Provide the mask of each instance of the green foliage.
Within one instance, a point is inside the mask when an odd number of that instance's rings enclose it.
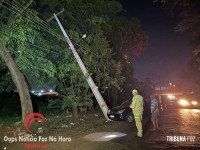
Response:
[[[53,100],[49,100],[47,108],[50,109],[60,109],[62,106],[62,101],[60,99],[57,99]]]
[[[3,92],[8,92],[14,89],[14,84],[13,84],[11,76],[3,61],[0,59],[0,93]]]
[[[125,57],[122,59],[126,59],[127,62],[131,62],[131,59],[137,56],[141,53],[143,49],[147,47],[147,37],[146,33],[142,30],[141,25],[138,19],[136,18],[128,19],[124,17],[118,16],[119,17],[115,17],[111,22],[112,29],[106,34],[108,34],[111,41],[111,43],[115,51],[119,53],[117,54],[122,56],[120,57]]]
[[[5,126],[9,126],[17,122],[21,121],[21,117],[20,117],[16,115],[10,115],[0,114],[0,122],[4,124]]]
[[[0,32],[3,32],[3,36],[0,37],[0,44],[6,45],[20,68],[26,76],[31,85],[41,85],[47,77],[52,83],[56,84],[57,89],[62,96],[62,109],[65,109],[69,107],[75,108],[80,107],[92,107],[92,97],[93,95],[85,79],[90,75],[91,75],[99,89],[102,89],[106,87],[112,88],[117,90],[121,90],[124,81],[128,81],[133,75],[131,59],[133,55],[138,55],[142,49],[146,47],[146,35],[142,30],[138,20],[136,19],[129,20],[122,17],[116,17],[118,12],[122,11],[122,6],[118,1],[112,0],[108,1],[96,0],[71,0],[63,1],[53,0],[49,1],[46,0],[40,1],[40,5],[34,6],[30,9],[26,10],[34,14],[33,19],[39,21],[38,16],[45,18],[49,18],[52,14],[52,12],[56,12],[64,7],[65,11],[58,16],[73,42],[80,56],[89,72],[87,76],[84,76],[79,67],[66,43],[54,36],[44,31],[42,27],[29,20],[20,17],[14,22],[10,26],[6,26],[6,17],[2,15],[2,20],[3,24]],[[53,19],[49,24],[59,33],[60,33],[58,26]],[[55,107],[57,101],[51,101],[49,107]],[[86,33],[89,36],[85,39],[82,39],[82,35]],[[6,10],[2,11],[9,17],[9,12]],[[127,39],[124,43],[122,38]],[[34,45],[40,45],[39,47],[35,47]],[[119,37],[123,34],[123,38]],[[37,13],[42,11],[42,13]]]
[[[2,20],[1,18],[1,27],[0,31],[1,35],[0,40],[0,46],[6,46],[16,63],[19,68],[27,78],[27,79],[31,84],[34,83],[42,83],[42,79],[49,77],[53,77],[56,70],[54,64],[46,57],[49,55],[51,46],[50,44],[45,38],[39,26],[38,26],[29,18],[20,17],[15,20],[9,25],[8,26],[9,20],[9,15],[11,15],[7,12],[7,8],[2,10],[6,16],[6,18],[4,15]],[[37,16],[37,14],[35,10],[29,9],[28,8],[28,13]],[[45,46],[47,50],[41,50],[40,46],[35,47],[35,45],[41,45],[42,42],[44,48]],[[36,16],[35,19],[37,18]]]
[[[118,79],[118,81],[122,81],[124,82],[120,82],[120,88],[112,87],[112,91],[111,96],[114,100],[113,105],[118,105],[128,98],[129,100],[131,96],[130,94],[133,88],[136,88],[137,85],[135,85],[134,78],[133,61],[135,57],[139,56],[142,51],[147,47],[147,41],[148,39],[146,34],[141,27],[141,25],[138,19],[137,18],[133,18],[129,19],[123,16],[117,16],[112,18],[112,20],[110,20],[109,24],[103,26],[103,28],[107,37],[107,38],[110,42],[111,47],[113,47],[113,51],[115,52],[114,58],[115,56],[115,65],[113,65],[115,69],[115,70],[112,75]]]
[[[107,24],[111,17],[112,17],[123,8],[121,6],[117,1],[109,1],[105,2],[100,0],[94,1],[90,0],[86,1],[79,0],[69,1],[63,1],[62,6],[58,2],[55,7],[56,0],[55,0],[50,3],[46,1],[42,1],[43,5],[49,5],[44,13],[47,17],[51,11],[56,11],[53,9],[65,7],[65,12],[59,15],[59,20],[60,19],[64,27],[70,29],[66,32],[68,32],[73,41],[79,41],[77,45],[76,42],[74,42],[79,54],[85,65],[89,71],[89,75],[91,75],[98,87],[101,88],[108,86],[120,87],[120,85],[123,81],[123,77],[119,76],[115,76],[115,69],[114,67],[116,63],[113,57],[113,51],[104,33],[102,26]],[[61,51],[59,55],[57,56],[51,56],[50,60],[57,60],[54,62],[57,69],[56,75],[57,79],[57,88],[59,92],[63,97],[63,104],[62,109],[65,109],[69,107],[85,107],[83,106],[91,107],[92,103],[92,97],[93,95],[86,81],[86,79],[80,69],[73,57],[69,49],[64,48],[65,52]],[[85,40],[81,40],[82,33],[88,33],[89,35]],[[55,59],[57,57],[60,59]]]

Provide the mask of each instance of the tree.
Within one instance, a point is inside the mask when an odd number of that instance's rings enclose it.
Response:
[[[25,79],[23,75],[19,69],[13,58],[10,53],[7,47],[8,47],[8,43],[10,42],[8,37],[2,36],[1,35],[0,44],[0,53],[1,57],[4,61],[10,72],[12,76],[13,82],[14,82],[19,93],[20,98],[21,102],[22,114],[22,120],[24,120],[26,116],[27,115],[32,112],[33,112],[32,104],[31,101],[27,85]],[[17,24],[12,24],[12,21],[8,26],[7,24],[7,29],[5,26],[2,30],[2,25],[1,27],[1,31],[8,34],[8,29],[12,28],[12,27]],[[5,17],[0,16],[3,18],[2,20],[1,18],[1,24],[5,24],[6,22],[4,21]],[[10,15],[8,22],[11,20],[13,16]],[[8,15],[7,16],[8,18]]]
[[[79,41],[77,45],[76,42],[74,42],[82,59],[89,71],[91,75],[97,84],[100,91],[105,88],[109,86],[113,86],[118,87],[122,81],[120,76],[116,77],[114,75],[116,62],[113,57],[113,52],[111,48],[104,32],[102,26],[108,24],[109,18],[115,15],[118,10],[121,9],[120,5],[115,1],[110,1],[105,3],[99,0],[95,1],[88,0],[88,1],[77,0],[73,1],[66,1],[62,3],[62,7],[59,2],[58,5],[54,5],[56,0],[55,1],[51,1],[52,3],[41,1],[42,5],[41,8],[45,6],[46,11],[42,14],[48,16],[49,12],[54,12],[54,8],[65,7],[65,12],[59,16],[59,18],[68,32],[73,41]],[[92,95],[82,73],[76,63],[71,57],[65,54],[64,61],[56,61],[57,67],[58,68],[57,75],[59,83],[63,83],[60,85],[60,92],[65,95],[64,106],[68,107],[73,104],[76,107],[73,107],[74,113],[77,111],[76,106],[80,107],[82,105],[91,105],[92,101]],[[84,41],[80,41],[81,37],[85,33],[90,34]],[[66,49],[67,51],[71,50]],[[56,25],[52,23],[54,26]]]
[[[162,2],[163,4],[170,14],[174,16],[178,16],[181,19],[176,26],[175,29],[176,32],[182,32],[190,30],[193,31],[193,45],[194,43],[193,55],[199,65],[198,67],[200,71],[200,31],[199,27],[200,21],[200,10],[199,12],[200,6],[200,1],[196,0],[170,0],[172,1],[164,0],[160,0],[161,4]],[[158,0],[154,1],[157,2]]]
[[[130,99],[131,95],[130,94],[133,88],[133,86],[136,87],[136,83],[134,77],[134,73],[133,66],[134,58],[138,56],[143,50],[143,49],[147,47],[147,41],[148,39],[146,34],[142,29],[139,21],[137,18],[127,19],[126,17],[120,16],[116,16],[111,20],[110,25],[106,31],[108,38],[111,42],[111,44],[114,50],[116,59],[119,65],[118,66],[119,70],[121,67],[121,71],[117,73],[124,77],[124,81],[120,88],[121,92],[118,92],[117,88],[112,90],[113,96],[117,104],[121,103],[121,98],[122,100],[126,99]]]
[[[98,1],[89,0],[85,1],[81,0],[57,1],[59,0],[46,1],[48,0],[41,1],[36,1],[37,9],[40,13],[40,17],[48,18],[55,12],[64,8],[66,10],[58,16],[63,25],[66,29],[77,48],[80,55],[88,69],[101,91],[109,91],[107,95],[111,95],[110,91],[118,93],[126,77],[129,82],[133,75],[131,59],[133,58],[132,56],[138,55],[145,46],[146,39],[146,35],[141,29],[140,25],[137,19],[132,19],[131,21],[125,18],[116,17],[118,12],[122,11],[122,7],[120,3],[114,0],[108,1],[96,0]],[[91,105],[91,93],[79,68],[71,55],[70,56],[69,50],[64,42],[54,42],[55,40],[49,36],[45,39],[55,45],[50,49],[53,51],[60,50],[52,55],[48,55],[48,60],[51,60],[55,65],[57,70],[56,75],[57,84],[60,92],[64,96],[63,108],[69,107],[73,107],[74,116],[77,116],[77,107],[84,105]],[[85,41],[81,41],[81,37],[85,32],[89,35]],[[58,28],[54,21],[49,22],[53,28]],[[118,98],[117,94],[113,94],[116,104],[118,103],[117,98]],[[119,42],[119,45],[115,44]],[[125,83],[123,86],[126,87]]]
[[[195,59],[197,64],[193,63],[196,68],[199,71],[194,72],[193,67],[190,67],[190,71],[189,69],[190,75],[192,71],[194,74],[194,76],[199,76],[200,72],[200,31],[199,27],[200,21],[200,1],[198,0],[170,0],[172,1],[166,0],[155,0],[155,2],[159,1],[160,2],[164,5],[164,9],[165,7],[170,15],[171,14],[173,16],[177,16],[180,20],[176,26],[175,28],[175,32],[179,32],[192,31],[193,33],[193,38],[192,42],[193,46],[193,52],[192,50],[194,61]],[[195,88],[197,89],[200,89],[200,85],[199,78],[197,79],[195,79],[195,77],[193,82],[197,83],[199,85]],[[200,90],[198,90],[199,94],[200,92],[199,93]]]
[[[0,69],[1,67],[0,72],[0,93],[3,92],[9,92],[13,90],[14,89],[14,85],[12,81],[12,78],[9,72],[8,68],[6,68],[6,66],[3,61],[3,60],[0,59]]]
[[[113,32],[112,36],[110,36],[111,41],[114,48],[118,53],[123,54],[123,56],[127,61],[131,61],[131,57],[132,58],[139,55],[143,49],[147,47],[147,37],[146,33],[142,30],[139,20],[137,18],[133,18],[129,20],[127,18],[120,16],[118,16],[113,19],[111,23],[112,28],[111,32]]]
[[[27,4],[22,8],[19,7],[19,3],[15,1],[11,2],[12,1],[6,1],[0,6],[5,6],[1,10],[1,26],[0,33],[1,31],[0,44],[0,53],[1,59],[6,63],[4,63],[7,67],[12,77],[12,79],[19,93],[21,103],[22,113],[22,119],[23,121],[28,114],[33,112],[33,110],[28,87],[25,79],[24,74],[28,74],[30,73],[34,76],[40,76],[40,72],[53,75],[53,67],[52,63],[45,58],[48,52],[49,51],[43,52],[38,50],[38,48],[33,47],[33,44],[39,42],[44,39],[41,32],[39,27],[31,20],[29,15],[29,19],[22,17],[21,15],[25,10],[30,12],[36,16],[36,12],[32,9],[28,9],[28,6],[33,2],[31,0],[27,3],[21,0],[21,4]]]

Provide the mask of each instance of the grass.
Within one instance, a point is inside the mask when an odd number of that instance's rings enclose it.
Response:
[[[90,121],[86,120],[84,122],[76,122],[75,120],[75,124],[79,126],[78,129],[78,132],[81,133],[86,133],[91,132],[95,130],[99,127],[111,125],[115,123],[114,121],[106,121],[105,118],[99,118],[97,121],[95,117]],[[44,125],[44,128],[49,130],[52,129],[57,129],[61,128],[61,125],[64,124],[69,125],[70,127],[70,122],[74,119],[72,118],[66,118],[66,114],[59,115],[57,114],[52,115],[52,114],[47,116],[48,120],[47,119],[47,124]],[[17,122],[21,122],[21,118],[19,116],[15,115],[11,115],[0,113],[0,125],[3,124],[5,126],[11,126],[15,123]],[[81,127],[80,124],[78,123],[81,123]],[[74,126],[75,128],[77,127],[75,126]]]
[[[19,121],[21,121],[21,117],[20,117],[16,115],[10,115],[4,114],[0,114],[0,121],[3,125],[8,126],[9,126]]]

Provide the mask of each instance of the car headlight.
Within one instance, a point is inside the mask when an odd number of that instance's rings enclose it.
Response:
[[[173,95],[168,95],[168,98],[171,100],[175,100],[177,98]]]
[[[192,103],[191,101],[192,105],[197,105],[197,101],[192,101]]]
[[[126,109],[121,109],[123,110],[117,111],[117,114],[122,114],[125,110]]]
[[[189,105],[188,101],[184,99],[181,99],[179,102],[180,105],[185,106]]]

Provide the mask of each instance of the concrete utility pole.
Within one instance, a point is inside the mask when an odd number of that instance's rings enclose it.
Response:
[[[69,38],[62,25],[57,17],[55,13],[54,12],[54,16],[63,34],[66,39],[69,46],[76,60],[84,75],[85,76],[88,83],[95,97],[96,98],[99,105],[104,115],[107,120],[110,120],[107,115],[108,108],[103,98],[93,80],[89,74],[88,71],[85,66],[76,50],[74,46]]]

